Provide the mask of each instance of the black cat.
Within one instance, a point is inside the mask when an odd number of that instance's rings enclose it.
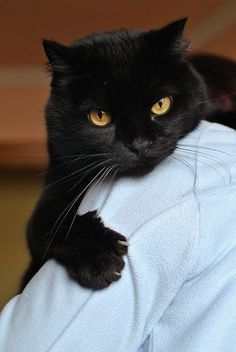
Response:
[[[23,279],[22,288],[48,259],[53,258],[66,267],[69,275],[82,285],[95,289],[102,289],[119,278],[124,265],[123,257],[127,251],[127,243],[125,237],[104,226],[94,211],[79,217],[76,212],[86,190],[93,182],[114,176],[119,177],[125,176],[140,177],[149,172],[174,151],[178,141],[197,126],[205,111],[207,96],[205,85],[200,76],[185,58],[188,43],[181,37],[186,19],[172,23],[161,29],[148,31],[134,30],[129,31],[124,29],[100,34],[95,34],[80,40],[69,46],[46,40],[43,43],[49,62],[49,68],[52,75],[51,93],[46,109],[48,137],[49,165],[43,192],[28,225],[28,241],[32,259],[31,264]]]

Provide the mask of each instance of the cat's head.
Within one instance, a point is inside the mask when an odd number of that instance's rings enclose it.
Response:
[[[102,162],[96,167],[101,169],[107,166],[117,168],[121,174],[127,174],[138,175],[147,173],[161,161],[173,152],[179,139],[195,128],[204,113],[204,103],[206,96],[205,87],[200,77],[185,59],[186,51],[188,44],[182,37],[185,20],[180,20],[170,24],[163,28],[149,31],[129,30],[120,30],[92,35],[77,41],[68,47],[52,41],[44,40],[44,46],[49,62],[49,68],[52,74],[51,93],[46,110],[48,133],[49,152],[51,160],[64,159],[68,156],[73,155],[88,163]]]

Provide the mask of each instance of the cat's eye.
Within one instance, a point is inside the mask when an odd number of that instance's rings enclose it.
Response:
[[[166,96],[168,97],[164,97],[159,100],[152,106],[151,111],[151,116],[155,118],[156,117],[162,116],[166,114],[170,111],[172,104],[172,97],[168,96],[170,97]]]
[[[99,127],[104,127],[111,123],[111,118],[109,114],[107,112],[100,110],[91,110],[88,114],[88,118],[91,123]]]

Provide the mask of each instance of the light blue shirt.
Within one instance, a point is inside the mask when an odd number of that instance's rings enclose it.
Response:
[[[161,352],[236,352],[236,133],[232,130],[217,124],[202,122],[197,129],[181,140],[175,153],[149,174],[141,178],[124,178],[118,181],[104,185],[91,187],[78,210],[82,213],[97,208],[105,224],[128,238],[130,245],[121,279],[106,289],[96,292],[81,287],[69,278],[64,268],[52,261],[48,262],[32,280],[21,295],[17,296],[10,301],[1,314],[0,319],[0,352]]]

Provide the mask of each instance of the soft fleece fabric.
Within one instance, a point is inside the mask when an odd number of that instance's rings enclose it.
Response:
[[[198,128],[179,143],[189,145],[187,152],[177,150],[174,155],[166,160],[147,176],[137,179],[129,178],[101,187],[92,187],[80,207],[80,213],[97,208],[106,225],[116,230],[129,238],[130,245],[125,267],[121,279],[108,288],[98,292],[82,288],[69,279],[64,269],[53,261],[48,262],[34,278],[22,293],[11,300],[2,312],[0,322],[0,352],[7,352],[180,352],[236,352],[236,133],[232,130],[217,124],[202,122]],[[180,162],[181,157],[185,164]]]

